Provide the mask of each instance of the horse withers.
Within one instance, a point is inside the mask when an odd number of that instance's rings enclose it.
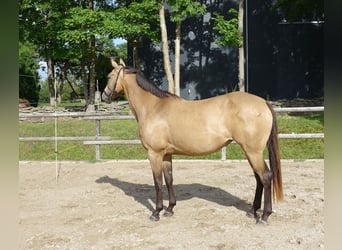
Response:
[[[254,201],[251,209],[247,214],[255,218],[258,223],[265,223],[272,212],[272,182],[273,184],[273,200],[283,200],[282,180],[276,118],[271,105],[260,97],[244,92],[234,92],[202,100],[188,101],[166,91],[159,89],[157,85],[147,80],[141,71],[126,66],[122,60],[118,63],[111,59],[113,70],[108,74],[109,80],[102,94],[102,98],[105,102],[109,103],[120,94],[125,94],[128,100],[131,109],[139,125],[139,133],[142,144],[147,151],[153,175],[156,193],[156,207],[150,218],[156,221],[160,219],[159,215],[163,208],[163,199],[162,186],[164,177],[169,195],[169,205],[166,209],[164,215],[169,216],[173,215],[173,209],[176,204],[176,199],[173,187],[172,160],[172,154],[195,156],[205,155],[216,151],[234,141],[239,144],[245,153],[256,179],[256,187]],[[263,157],[263,150],[267,147],[269,155],[269,168]],[[260,218],[256,212],[261,208],[262,195],[264,191],[264,209]]]

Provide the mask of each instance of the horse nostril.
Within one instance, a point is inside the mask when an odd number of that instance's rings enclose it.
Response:
[[[104,91],[101,96],[102,100],[107,103],[111,103],[111,98],[109,96],[108,97]]]

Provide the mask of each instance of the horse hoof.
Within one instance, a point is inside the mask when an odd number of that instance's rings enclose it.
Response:
[[[168,211],[166,210],[163,215],[166,217],[170,217],[173,216],[174,212],[172,211]]]
[[[256,218],[255,214],[251,212],[246,212],[246,216],[250,218]]]
[[[267,226],[268,225],[267,221],[264,220],[260,218],[258,218],[256,222],[257,225]]]
[[[150,218],[151,221],[159,221],[160,217],[159,216],[151,215]]]

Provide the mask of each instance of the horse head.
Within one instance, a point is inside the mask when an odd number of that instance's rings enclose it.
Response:
[[[125,66],[126,66],[123,60],[121,58],[119,63],[118,65],[112,57],[111,59],[111,63],[113,67],[113,69],[108,75],[108,81],[106,86],[102,94],[102,100],[106,102],[107,103],[111,103],[112,99],[116,99],[115,98],[123,93],[124,89],[121,82],[122,82],[124,71]]]

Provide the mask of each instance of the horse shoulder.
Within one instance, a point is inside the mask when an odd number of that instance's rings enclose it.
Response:
[[[168,123],[166,119],[168,113],[165,108],[167,106],[163,103],[159,103],[154,109],[149,111],[149,112],[144,118],[144,119],[139,121],[139,132],[140,138],[144,146],[148,149],[152,149],[152,147],[155,151],[159,151],[165,150],[168,144],[169,136],[169,128]]]

